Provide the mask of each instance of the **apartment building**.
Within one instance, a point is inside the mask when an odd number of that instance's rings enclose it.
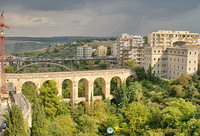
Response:
[[[174,42],[181,41],[185,43],[185,45],[200,45],[200,43],[199,34],[197,33],[191,33],[188,31],[178,31],[162,30],[158,30],[160,31],[150,33],[148,36],[148,44],[150,44],[150,46],[170,46],[172,47],[174,43]]]
[[[134,59],[136,60],[139,66],[142,66],[143,64],[143,52],[144,46],[143,48],[144,40],[142,36],[135,36],[125,33],[123,33],[121,39],[120,37],[119,50],[119,54],[120,64],[123,65],[124,65],[124,64],[127,60]]]
[[[184,73],[186,73],[190,75],[194,75],[197,73],[198,67],[198,51],[197,47],[185,46],[174,47],[170,47],[162,46],[164,47],[158,46],[154,46],[156,47],[145,47],[144,52],[144,67],[145,71],[147,71],[150,65],[152,68],[153,66],[152,73],[159,77],[169,79],[173,79],[178,77]]]
[[[77,57],[91,57],[92,55],[92,47],[87,46],[89,45],[83,45],[85,46],[81,46],[77,47]]]
[[[98,46],[96,52],[97,56],[107,56],[107,47],[103,46],[99,46],[99,48]]]

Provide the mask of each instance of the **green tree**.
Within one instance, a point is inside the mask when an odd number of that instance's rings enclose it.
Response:
[[[44,106],[44,110],[47,116],[48,117],[52,117],[56,115],[56,114],[60,109],[60,98],[56,95],[58,95],[58,91],[56,86],[56,82],[51,80],[50,80],[46,82],[42,85],[42,86],[40,90],[40,94],[39,96],[41,104]]]
[[[172,96],[181,97],[183,88],[181,85],[173,85],[171,88],[171,94]]]
[[[181,85],[185,87],[186,87],[191,83],[192,79],[193,78],[186,73],[184,73],[179,77],[178,76],[177,80],[179,83]]]
[[[36,95],[36,88],[34,83],[30,82],[25,82],[22,87],[22,92],[26,97],[29,101],[31,103],[33,103],[34,100]]]
[[[13,103],[11,108],[8,103],[8,113],[4,115],[5,119],[5,124],[6,122],[7,127],[3,135],[4,136],[26,136],[26,132],[25,129],[23,116],[21,112],[19,107],[16,105],[14,104]]]
[[[81,115],[78,119],[78,123],[77,128],[78,132],[77,136],[97,136],[98,129],[98,125],[96,124],[96,120],[85,114]]]
[[[58,116],[51,122],[49,122],[48,127],[48,134],[51,136],[73,136],[73,135],[76,131],[75,125],[70,115],[71,114],[65,114],[67,115],[62,115]]]
[[[5,68],[5,72],[8,73],[14,73],[15,72],[15,68],[12,66],[8,66]]]
[[[148,121],[150,116],[150,111],[146,105],[145,105],[141,102],[132,102],[132,103],[127,106],[129,107],[124,108],[123,113],[124,111],[125,117],[125,119],[128,121],[129,125],[129,131],[131,135],[136,134],[136,129],[144,129],[144,128]]]
[[[125,68],[136,68],[137,67],[137,63],[136,60],[132,59],[128,60],[125,62]]]
[[[190,119],[194,117],[196,110],[196,106],[191,103],[193,102],[186,102],[184,99],[181,98],[177,99],[176,99],[173,101],[165,103],[168,105],[162,110],[161,115],[162,113],[162,118],[161,125],[165,128],[178,128]]]
[[[34,100],[34,103],[32,107],[32,121],[31,136],[47,136],[48,134],[46,126],[46,119],[45,114],[43,108],[38,101],[38,100],[36,97]]]

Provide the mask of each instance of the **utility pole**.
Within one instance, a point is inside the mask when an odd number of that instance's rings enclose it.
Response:
[[[1,91],[2,96],[1,97],[0,95],[1,99],[5,100],[3,99],[9,99],[9,97],[6,87],[6,83],[5,68],[5,52],[4,41],[5,37],[4,28],[9,28],[7,29],[11,28],[5,24],[4,23],[4,11],[3,11],[0,17],[0,32],[1,32],[0,36],[1,46],[0,50],[1,56],[1,78],[2,82]]]

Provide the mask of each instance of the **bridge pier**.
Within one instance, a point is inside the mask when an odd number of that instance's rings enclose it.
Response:
[[[73,87],[72,94],[71,103],[73,109],[75,105],[78,101],[78,82],[77,81],[73,81]]]
[[[106,80],[108,81],[105,81],[105,90],[103,90],[104,96],[105,94],[105,99],[110,99],[110,80]]]
[[[90,102],[94,101],[93,100],[93,81],[89,81],[88,86],[88,93],[86,94],[88,94],[87,98],[89,98],[87,100],[90,105]]]

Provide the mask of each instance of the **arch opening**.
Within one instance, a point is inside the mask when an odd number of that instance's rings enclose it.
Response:
[[[28,99],[30,103],[33,103],[35,98],[38,93],[37,91],[38,91],[34,82],[28,81],[24,83],[23,82],[22,88],[22,92],[24,96]]]
[[[83,78],[79,80],[78,85],[78,97],[87,97],[85,98],[89,97],[87,95],[89,90],[88,89],[88,80],[84,78]]]
[[[110,82],[111,82],[110,85],[110,94],[114,94],[115,90],[117,90],[117,88],[119,88],[121,84],[121,78],[117,76],[116,76],[112,78]]]
[[[96,78],[93,84],[93,95],[96,96],[102,96],[104,99],[105,95],[105,89],[106,91],[105,80],[104,79],[100,77],[101,78]]]
[[[65,79],[62,83],[62,98],[66,99],[64,98],[68,99],[72,98],[72,89],[73,91],[72,81],[69,79]]]
[[[134,76],[132,75],[126,78],[126,85],[127,87],[134,83],[136,81]]]

